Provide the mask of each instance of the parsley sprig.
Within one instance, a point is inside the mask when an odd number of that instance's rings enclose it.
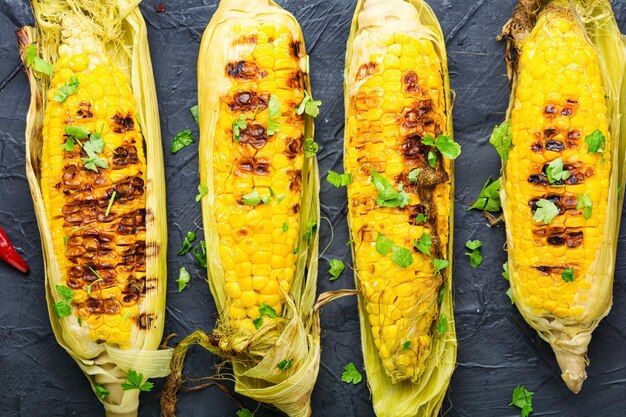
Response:
[[[331,259],[329,265],[329,271],[330,277],[331,275],[330,281],[334,281],[338,279],[343,271],[345,270],[345,266],[343,262],[341,260],[337,259]]]
[[[512,138],[510,130],[510,121],[507,120],[499,126],[495,127],[489,141],[494,147],[502,159],[503,163],[506,163],[508,156],[509,151],[512,144]]]
[[[122,389],[126,391],[130,390],[137,389],[141,391],[151,391],[154,385],[153,383],[149,382],[142,383],[143,379],[143,374],[138,373],[134,370],[128,370],[126,377],[126,382],[121,384]]]
[[[301,115],[305,113],[310,116],[315,117],[319,116],[319,106],[323,103],[318,100],[314,100],[310,94],[305,89],[305,97],[296,110],[296,114]]]
[[[78,91],[79,82],[78,77],[74,75],[70,77],[69,81],[59,87],[57,91],[54,93],[53,98],[56,102],[64,102],[69,96],[77,93]]]
[[[73,299],[74,295],[74,291],[67,287],[60,285],[54,285],[58,293],[62,298],[62,300],[52,305],[57,317],[60,318],[66,317],[71,315],[71,303]]]
[[[353,362],[351,362],[346,365],[342,374],[341,381],[346,383],[350,383],[355,385],[361,382],[363,377],[361,373],[357,369]]]
[[[476,201],[468,210],[476,209],[481,211],[496,212],[501,210],[501,204],[499,192],[500,184],[500,178],[494,181],[490,176],[480,192]]]
[[[51,77],[54,75],[54,69],[52,65],[45,61],[37,55],[37,52],[34,44],[32,42],[27,49],[26,56],[26,66],[31,68],[35,71],[39,73],[47,75]]]
[[[376,200],[378,205],[381,207],[396,207],[403,208],[409,203],[410,199],[408,195],[404,190],[402,184],[398,184],[396,192],[390,182],[375,170],[371,168],[372,183],[378,191],[378,195]]]
[[[456,142],[448,135],[440,135],[435,139],[432,135],[428,135],[422,138],[422,143],[428,146],[433,146],[445,157],[450,160],[456,159],[461,153],[461,146]],[[430,164],[431,158],[429,154],[429,160],[430,165],[434,168],[433,164],[431,162]],[[435,163],[436,165],[436,158]]]
[[[405,268],[413,264],[413,258],[410,250],[406,248],[396,245],[390,238],[386,237],[379,232],[377,236],[375,247],[378,253],[385,256],[391,252],[391,261],[400,267]]]

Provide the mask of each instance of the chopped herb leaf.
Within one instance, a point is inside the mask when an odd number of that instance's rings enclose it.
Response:
[[[536,204],[537,208],[533,217],[534,221],[539,223],[542,222],[545,224],[550,224],[553,220],[559,213],[559,209],[555,204],[548,200],[544,199],[539,199]]]
[[[275,95],[271,95],[269,101],[268,105],[269,113],[268,126],[266,132],[268,136],[272,136],[280,130],[281,123],[276,120],[281,116],[281,104],[279,98]]]
[[[354,386],[362,381],[362,376],[360,372],[356,368],[354,364],[351,362],[346,365],[342,374],[341,381],[347,383],[352,383]]]
[[[439,135],[435,140],[430,134],[422,138],[422,143],[429,146],[435,146],[443,156],[450,160],[454,160],[459,156],[461,152],[461,148],[459,144],[454,141],[449,135]],[[430,161],[430,152],[429,154],[429,163]],[[434,168],[433,164],[430,166]]]
[[[570,283],[568,282],[573,282],[575,279],[574,268],[568,268],[563,271],[561,276],[563,280],[564,281]]]
[[[304,237],[308,240],[310,240],[316,232],[317,230],[317,222],[313,220],[309,220],[307,224],[307,228],[304,234]]]
[[[294,254],[298,254],[299,252],[299,247],[295,247],[297,248],[294,248],[293,253]]]
[[[271,197],[267,196],[263,196],[265,197],[261,197],[261,199],[260,199],[263,204],[267,204],[266,205],[271,203]]]
[[[431,151],[429,151],[427,157],[428,162],[431,168],[435,169],[437,164],[437,158],[435,152]]]
[[[27,67],[32,67],[33,70],[39,73],[47,75],[51,77],[54,75],[54,70],[53,66],[42,59],[38,56],[35,47],[35,45],[31,43],[27,49],[26,58]]]
[[[278,363],[277,366],[282,371],[290,369],[292,366],[292,359],[285,359]]]
[[[187,130],[180,131],[174,138],[171,147],[171,154],[175,154],[186,147],[194,143],[194,139],[191,130]]]
[[[338,279],[343,271],[345,270],[345,266],[343,262],[341,260],[337,259],[331,259],[330,262],[329,273],[331,276],[330,281],[333,281]]]
[[[449,266],[449,261],[445,259],[441,259],[433,258],[432,260],[435,271],[435,273],[437,273]]]
[[[196,239],[196,235],[193,231],[189,231],[186,236],[184,240],[181,248],[176,255],[180,256],[184,255],[189,252],[192,248],[192,242]]]
[[[206,248],[206,244],[204,240],[200,240],[200,249],[199,251],[196,247],[193,252],[196,262],[199,267],[203,269],[207,269]]]
[[[315,117],[319,116],[319,106],[323,103],[318,100],[314,100],[309,93],[305,90],[305,96],[303,100],[296,110],[296,114],[301,115],[305,113],[310,116]]]
[[[392,249],[391,260],[397,265],[403,268],[407,268],[409,266],[413,264],[413,258],[410,250],[406,248],[399,246],[394,245]]]
[[[189,110],[191,113],[198,126],[199,126],[199,107],[196,103],[196,105],[192,106]]]
[[[398,184],[398,191],[396,192],[389,181],[381,175],[375,170],[371,168],[372,182],[379,194],[377,197],[377,204],[381,207],[395,207],[404,208],[410,201],[408,194],[403,189],[402,184]]]
[[[437,331],[439,335],[441,335],[447,332],[448,328],[448,321],[447,317],[444,313],[443,315],[441,315],[440,319],[437,325]]]
[[[246,194],[242,196],[241,202],[246,205],[255,206],[261,203],[261,199],[257,191],[253,190],[251,193]]]
[[[423,213],[419,213],[416,215],[415,222],[416,225],[427,222],[428,219],[427,218]]]
[[[306,138],[304,144],[304,156],[307,157],[313,157],[318,152],[319,148],[318,144],[315,142],[313,138]]]
[[[382,255],[385,256],[390,252],[392,251],[394,245],[392,240],[391,239],[384,236],[379,232],[377,236],[375,247],[377,252]]]
[[[62,300],[54,304],[53,308],[58,318],[66,317],[71,315],[71,303],[73,299],[74,295],[74,291],[67,287],[60,285],[56,285],[55,287],[58,293],[62,298]]]
[[[288,223],[283,223],[282,228],[283,232],[287,232],[288,230]]]
[[[124,321],[131,317],[132,313],[132,311],[128,311],[123,317],[122,320]]]
[[[69,136],[68,138],[67,136],[66,142],[61,145],[61,148],[63,151],[70,152],[74,150],[74,146],[75,146],[73,137]]]
[[[499,191],[500,185],[500,178],[494,181],[491,176],[489,178],[483,187],[476,201],[468,210],[474,209],[491,212],[496,212],[501,210],[501,204]]]
[[[114,201],[116,197],[117,193],[116,191],[113,191],[109,203],[105,212],[105,216],[109,216],[111,208],[112,208]]]
[[[263,325],[263,318],[261,317],[259,317],[253,320],[253,324],[257,330]]]
[[[438,305],[440,305],[442,304],[445,293],[445,288],[441,287],[438,293]]]
[[[179,277],[176,281],[178,284],[178,289],[179,293],[183,291],[186,287],[190,281],[190,276],[188,272],[184,266],[180,268],[179,273]]]
[[[502,275],[508,282],[510,279],[508,266],[508,262],[507,262],[503,264],[503,270]]]
[[[107,396],[109,395],[109,391],[107,389],[100,385],[95,385],[95,392],[98,397],[98,398],[103,399]]]
[[[563,170],[564,163],[563,165],[563,158],[559,157],[549,163],[546,168],[546,174],[550,184],[553,184],[559,181],[565,180],[565,179],[569,178],[570,174],[569,170]]]
[[[533,412],[533,408],[532,404],[534,393],[529,391],[523,386],[518,386],[513,390],[512,400],[509,406],[514,406],[521,409],[521,417],[527,417]]]
[[[603,153],[606,145],[606,139],[604,135],[600,130],[597,129],[589,135],[585,137],[585,141],[588,147],[588,153],[596,154],[599,153]]]
[[[126,377],[127,382],[121,384],[122,389],[126,391],[129,390],[137,389],[141,391],[151,391],[153,387],[154,383],[148,382],[142,383],[143,379],[143,374],[137,372],[133,370],[128,370]]]
[[[260,315],[263,316],[265,315],[271,318],[277,318],[277,315],[275,309],[268,305],[264,302],[265,303],[262,303],[258,310]]]
[[[203,184],[199,184],[198,187],[198,194],[195,199],[196,202],[199,202],[202,198],[208,194],[208,186]]]
[[[512,289],[509,287],[506,292],[506,294],[509,298],[511,302],[512,306],[513,305],[515,304],[514,299],[512,295]]]
[[[88,138],[90,134],[89,130],[81,126],[66,126],[64,130],[65,135],[73,137],[80,140],[83,140]],[[100,151],[96,151],[100,153],[102,149],[101,148]]]
[[[329,169],[327,177],[327,182],[336,187],[337,188],[351,184],[352,180],[352,174],[339,174]]]
[[[578,201],[576,207],[577,211],[583,208],[583,215],[588,221],[592,216],[592,212],[593,204],[590,197],[587,193],[583,193],[585,194],[579,194],[578,197]]]
[[[241,130],[246,129],[247,127],[247,122],[246,117],[242,114],[241,113],[240,117],[233,122],[233,136],[234,142],[239,143]]]
[[[54,93],[53,98],[56,102],[63,102],[71,95],[77,93],[79,84],[79,79],[75,76],[71,76],[69,81],[63,85],[59,87],[59,89]]]
[[[421,170],[420,168],[416,168],[412,170],[411,170],[408,175],[408,179],[410,183],[416,183],[420,174]]]
[[[489,141],[494,147],[500,156],[504,163],[507,161],[508,157],[509,150],[512,144],[512,137],[510,131],[510,121],[506,121],[500,125],[495,127]]]
[[[414,244],[417,249],[424,254],[430,256],[430,250],[432,246],[432,241],[428,233],[424,232],[421,237],[419,241],[415,240],[414,239]]]
[[[254,417],[254,414],[249,410],[245,408],[242,408],[236,412],[236,416],[239,417]]]
[[[412,341],[408,340],[402,343],[402,351],[406,351],[410,350],[412,345]]]
[[[282,194],[280,194],[276,196],[276,200],[277,204],[280,204],[285,197],[287,195],[280,193]]]
[[[472,241],[467,241],[465,247],[473,251],[470,253],[466,253],[466,255],[469,255],[470,263],[472,267],[477,267],[482,263],[483,257],[481,254],[480,249],[483,243],[479,240]]]

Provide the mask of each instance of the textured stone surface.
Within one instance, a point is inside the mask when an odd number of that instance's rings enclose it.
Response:
[[[626,386],[626,357],[622,351],[626,340],[626,261],[623,244],[626,235],[622,232],[617,262],[614,307],[595,333],[590,348],[589,378],[578,397],[570,393],[562,382],[552,352],[526,324],[505,295],[507,284],[499,274],[505,261],[503,225],[491,228],[479,212],[465,212],[489,175],[497,176],[500,162],[488,139],[492,127],[503,120],[509,94],[503,58],[504,46],[494,40],[513,9],[514,0],[430,0],[446,33],[452,86],[457,93],[454,115],[456,139],[464,148],[456,164],[455,272],[456,321],[459,341],[458,364],[444,407],[447,417],[517,417],[520,411],[507,407],[514,387],[521,383],[535,393],[535,416],[596,417],[623,417],[623,393]],[[0,263],[0,384],[0,416],[103,416],[102,408],[74,361],[56,343],[48,321],[43,288],[43,266],[38,232],[24,169],[24,127],[29,98],[27,78],[20,68],[13,31],[32,20],[25,0],[0,1],[0,202],[0,222],[30,264],[32,272],[26,277]],[[196,63],[200,36],[216,8],[217,0],[166,0],[166,13],[155,13],[154,6],[162,1],[146,0],[141,7],[147,20],[160,106],[168,184],[169,270],[166,334],[177,333],[179,338],[197,328],[209,331],[215,322],[215,308],[201,270],[194,273],[189,287],[179,295],[175,280],[181,265],[195,272],[193,256],[175,256],[187,231],[200,224],[200,206],[194,203],[197,180],[197,143],[174,156],[168,150],[175,133],[189,127],[197,137],[197,128],[187,109],[196,103]],[[316,123],[322,176],[330,169],[341,171],[343,128],[342,76],[346,41],[355,0],[283,0],[278,2],[294,13],[302,25],[311,59],[314,97],[325,102]],[[314,417],[374,417],[366,384],[350,385],[340,382],[342,369],[350,360],[362,369],[356,298],[343,298],[325,307],[322,313],[322,365],[313,398]],[[335,282],[328,281],[328,259],[337,257],[351,264],[348,242],[345,189],[338,190],[324,181],[322,185],[322,214],[330,220],[322,223],[322,250],[330,240],[330,222],[334,229],[334,239],[320,261],[319,292],[354,286],[349,269]],[[182,392],[179,398],[179,416],[233,416],[238,407],[219,390],[209,389],[199,392]],[[198,349],[192,349],[187,365],[191,376],[213,375],[218,359]],[[467,239],[482,239],[485,261],[479,268],[470,268],[464,247]],[[154,392],[142,394],[141,417],[159,416],[158,391],[162,383],[158,380]],[[626,31],[626,0],[613,0],[621,28]],[[279,416],[277,411],[261,406],[256,417]],[[244,399],[253,411],[256,405]]]

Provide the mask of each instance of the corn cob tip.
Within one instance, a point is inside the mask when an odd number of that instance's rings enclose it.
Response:
[[[587,360],[585,356],[580,354],[576,354],[562,349],[555,349],[556,358],[562,372],[561,376],[567,386],[573,393],[578,394],[581,389],[583,384],[587,377],[586,370]]]

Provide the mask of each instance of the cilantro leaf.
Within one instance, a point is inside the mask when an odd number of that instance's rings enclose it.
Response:
[[[432,241],[429,234],[425,231],[421,236],[419,241],[415,240],[414,239],[414,244],[417,249],[424,254],[430,256],[430,250],[432,246]]]
[[[64,131],[65,135],[73,137],[80,140],[86,139],[88,138],[90,134],[89,130],[81,126],[65,126]]]
[[[542,222],[545,224],[550,224],[553,220],[560,212],[557,206],[553,203],[548,200],[544,199],[539,199],[536,204],[537,208],[533,217],[533,220],[538,223]]]
[[[333,281],[338,279],[343,271],[345,270],[345,266],[344,264],[341,260],[335,259],[331,259],[330,262],[329,273],[331,276],[330,281]]]
[[[507,262],[503,264],[503,269],[502,276],[508,281],[510,280],[508,264],[508,262]]]
[[[196,202],[199,202],[202,198],[208,194],[208,186],[204,184],[199,184],[198,187],[198,194],[195,199]]]
[[[392,240],[384,236],[379,232],[377,236],[375,247],[377,252],[382,255],[384,256],[388,254],[388,253],[392,251],[394,245]]]
[[[592,132],[592,133],[585,137],[585,141],[588,147],[588,153],[596,154],[599,153],[603,153],[606,145],[606,138],[602,132],[598,129]]]
[[[437,303],[438,301],[438,305],[440,305],[442,304],[445,293],[445,288],[443,287],[441,287],[438,294],[438,298]]]
[[[236,412],[236,416],[239,417],[254,417],[254,414],[249,410],[245,408],[242,408]]]
[[[510,130],[510,121],[507,120],[499,126],[495,127],[489,141],[494,147],[505,164],[508,159],[508,155],[510,148],[512,144],[512,138]]]
[[[67,137],[66,142],[61,145],[61,148],[63,151],[70,152],[74,150],[74,144],[75,146],[74,139],[74,138],[70,136],[71,137]]]
[[[413,264],[413,258],[410,250],[406,248],[395,245],[393,245],[392,249],[391,260],[397,265],[403,268],[407,268],[409,266]]]
[[[471,267],[477,267],[482,263],[483,257],[481,254],[480,249],[483,243],[479,240],[472,241],[467,241],[465,247],[473,251],[470,253],[466,253],[466,255],[469,255]]]
[[[137,389],[141,391],[151,391],[154,385],[153,383],[149,382],[142,383],[143,379],[143,374],[137,372],[133,370],[128,370],[126,377],[127,382],[121,384],[122,389],[126,391],[129,390]]]
[[[553,184],[559,181],[565,180],[565,179],[569,178],[570,174],[569,170],[563,170],[563,158],[559,157],[549,163],[546,168],[546,174],[550,184]]]
[[[176,255],[180,256],[184,255],[192,249],[192,242],[196,239],[196,235],[193,231],[189,231],[186,236],[184,240],[181,248]]]
[[[429,151],[427,157],[428,162],[431,168],[435,169],[437,164],[437,157],[434,151]]]
[[[95,385],[95,392],[98,398],[103,399],[107,396],[109,395],[109,391],[107,389],[100,385]]]
[[[412,345],[412,341],[408,340],[402,343],[402,351],[406,351],[410,350]]]
[[[564,281],[570,283],[568,282],[573,282],[575,279],[574,268],[568,268],[563,271],[561,276],[563,280]]]
[[[362,381],[362,376],[360,372],[356,368],[354,364],[351,362],[346,365],[342,374],[341,381],[347,383],[352,383],[354,386]]]
[[[412,170],[411,170],[408,175],[408,179],[410,183],[416,183],[418,179],[420,172],[421,174],[421,170],[420,168],[416,168]]]
[[[253,324],[257,330],[260,329],[263,323],[263,318],[261,317],[259,317],[253,320]]]
[[[292,363],[293,359],[285,359],[278,363],[277,366],[282,371],[290,369],[292,367]]]
[[[268,317],[273,318],[277,318],[277,315],[275,309],[268,305],[264,302],[265,303],[262,303],[258,310],[261,316],[265,315]]]
[[[427,218],[423,213],[418,213],[416,216],[415,220],[415,224],[418,225],[418,224],[427,222],[428,219]]]
[[[199,107],[196,103],[196,105],[192,106],[189,110],[197,124],[199,127]]]
[[[240,139],[240,135],[242,130],[247,128],[247,122],[246,117],[242,114],[241,113],[240,117],[233,122],[233,139],[235,143],[239,143]]]
[[[187,130],[180,131],[174,138],[171,147],[171,154],[175,154],[186,147],[192,144],[194,141],[191,130]]]
[[[431,146],[435,146],[443,156],[450,160],[456,159],[461,153],[461,149],[460,145],[453,140],[449,135],[439,135],[434,141],[430,135],[429,135],[422,139],[422,142],[426,144],[425,140],[428,139],[427,141]]]
[[[26,54],[26,67],[32,67],[33,70],[39,73],[47,75],[51,77],[54,75],[54,70],[53,66],[37,56],[37,52],[34,44],[32,42],[28,48]]]
[[[310,240],[316,232],[317,230],[317,222],[313,220],[309,220],[307,224],[307,227],[304,236],[307,240]]]
[[[304,144],[304,156],[307,157],[313,157],[318,152],[319,148],[318,144],[315,142],[313,138],[306,138]]]
[[[446,315],[442,314],[439,321],[437,325],[437,332],[440,336],[441,335],[447,332],[448,328],[448,320]]]
[[[466,248],[471,250],[475,250],[480,248],[482,246],[482,242],[479,240],[468,241],[466,243]]]
[[[69,316],[72,314],[71,305],[74,295],[74,291],[67,287],[60,285],[56,285],[55,287],[58,293],[62,298],[62,300],[54,304],[53,303],[53,308],[58,318],[61,318]]]
[[[491,212],[496,212],[501,210],[501,204],[499,191],[500,185],[500,178],[494,181],[491,176],[489,178],[483,187],[475,203],[471,207],[467,209],[468,211],[474,209]]]
[[[54,93],[53,98],[56,102],[63,102],[71,95],[77,93],[79,84],[79,81],[77,77],[73,75],[68,82],[61,86],[60,86],[58,90]]]
[[[593,203],[590,197],[587,193],[583,193],[585,194],[579,194],[578,197],[578,201],[576,207],[577,211],[583,208],[583,216],[588,220],[591,218],[592,214]]]
[[[510,286],[506,292],[507,297],[508,296],[510,300],[512,305],[514,305],[515,304],[514,299],[512,295],[512,288],[511,290]]]
[[[246,194],[242,196],[241,202],[246,205],[255,206],[261,203],[261,199],[257,191],[253,190],[251,193]]]
[[[523,386],[518,386],[513,390],[512,400],[509,406],[514,406],[521,409],[521,417],[527,417],[533,412],[533,408],[532,404],[534,393],[529,391]]]
[[[269,115],[268,122],[268,126],[266,132],[268,136],[272,136],[280,130],[281,123],[276,120],[282,115],[281,110],[281,105],[280,100],[277,95],[271,95],[269,100],[268,107]]]
[[[288,223],[283,223],[282,228],[283,232],[287,232],[288,230]]]
[[[352,180],[352,174],[339,174],[329,169],[327,176],[327,182],[336,187],[337,188],[351,184]]]
[[[438,273],[449,265],[449,261],[445,259],[441,259],[433,258],[432,260],[435,271],[435,273]]]
[[[195,259],[198,266],[203,269],[207,269],[206,248],[206,243],[203,239],[200,242],[200,250],[197,249],[199,248],[194,248],[193,252],[194,256]]]
[[[407,193],[403,189],[402,184],[398,184],[398,191],[396,192],[389,181],[381,175],[375,170],[371,168],[372,182],[379,194],[377,197],[377,204],[381,207],[396,207],[403,208],[409,203],[410,199]]]
[[[176,281],[178,284],[178,289],[179,293],[183,291],[186,287],[190,281],[190,276],[185,267],[184,266],[180,268],[179,273],[179,277]]]
[[[319,106],[323,103],[318,100],[314,100],[309,93],[305,89],[305,97],[296,110],[296,114],[301,115],[305,113],[310,116],[315,117],[319,116]]]

